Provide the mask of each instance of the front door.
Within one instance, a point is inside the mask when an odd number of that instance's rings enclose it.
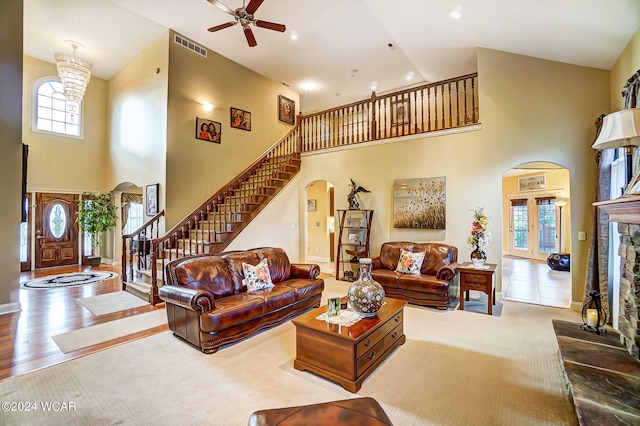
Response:
[[[35,244],[35,265],[36,269],[58,266],[77,265],[79,257],[78,242],[78,227],[75,221],[78,195],[70,194],[60,194],[36,193]]]

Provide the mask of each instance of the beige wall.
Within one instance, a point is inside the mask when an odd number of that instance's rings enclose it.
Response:
[[[0,174],[2,181],[2,202],[0,206],[0,234],[2,238],[0,253],[0,314],[20,310],[18,282],[20,267],[18,249],[21,202],[21,175],[22,131],[21,127],[22,113],[22,97],[21,88],[23,83],[22,68],[22,20],[23,1],[0,2],[0,14],[3,23],[0,30],[3,41],[0,45]]]
[[[278,95],[283,95],[295,101],[298,111],[299,95],[280,84],[272,81],[210,50],[205,58],[173,42],[173,32],[169,44],[169,93],[167,139],[166,192],[167,226],[174,224],[199,205],[255,160],[269,147],[290,130],[291,126],[278,121]],[[222,136],[220,144],[195,139],[195,121],[197,116],[222,123]],[[230,107],[234,107],[251,113],[251,131],[230,128]],[[216,106],[212,112],[206,112],[201,105],[206,101]]]
[[[164,208],[166,199],[164,193],[166,175],[167,117],[168,76],[168,53],[169,33],[168,31],[147,47],[135,58],[121,69],[109,82],[109,95],[108,100],[110,116],[109,125],[110,149],[109,155],[111,167],[107,179],[109,189],[113,189],[122,183],[129,182],[143,188],[150,184],[159,183],[159,211]]]
[[[622,90],[627,81],[636,71],[640,70],[640,28],[627,45],[623,52],[614,65],[611,70],[610,86],[611,94],[611,111],[618,111],[624,108],[624,101],[621,95]]]
[[[82,138],[65,137],[32,130],[33,98],[34,84],[43,77],[57,77],[57,70],[55,64],[24,56],[24,67],[22,135],[24,143],[29,145],[28,190],[37,192],[59,191],[72,193],[86,191],[105,191],[111,189],[106,186],[105,177],[108,169],[107,104],[107,82],[94,76],[89,82],[82,105],[84,118],[84,134]]]

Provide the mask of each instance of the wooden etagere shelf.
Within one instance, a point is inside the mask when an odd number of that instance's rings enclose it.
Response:
[[[373,214],[373,210],[337,210],[338,214],[339,231],[337,247],[336,262],[336,278],[345,281],[351,281],[355,280],[357,274],[359,263],[359,259],[363,257],[369,257],[370,240],[370,232]]]

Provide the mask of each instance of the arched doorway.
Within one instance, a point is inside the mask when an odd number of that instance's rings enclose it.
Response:
[[[563,166],[547,162],[531,162],[518,165],[503,174],[502,183],[503,207],[502,205],[503,291],[503,299],[541,305],[568,308],[571,300],[571,274],[570,270],[571,232],[570,171]],[[552,259],[556,259],[561,252],[563,261],[561,267]]]
[[[323,271],[332,271],[331,264],[334,260],[335,253],[334,242],[334,228],[335,224],[334,213],[334,184],[325,180],[317,180],[308,184],[305,188],[305,192],[307,204],[306,210],[305,255],[305,261],[320,264]]]

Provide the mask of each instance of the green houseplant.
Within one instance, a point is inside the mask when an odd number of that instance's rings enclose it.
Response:
[[[115,227],[117,218],[117,210],[112,200],[110,193],[97,193],[85,192],[78,201],[79,210],[77,213],[76,220],[83,232],[88,233],[91,237],[92,252],[93,256],[88,257],[91,266],[99,266],[101,259],[99,248],[102,243],[102,234]]]

